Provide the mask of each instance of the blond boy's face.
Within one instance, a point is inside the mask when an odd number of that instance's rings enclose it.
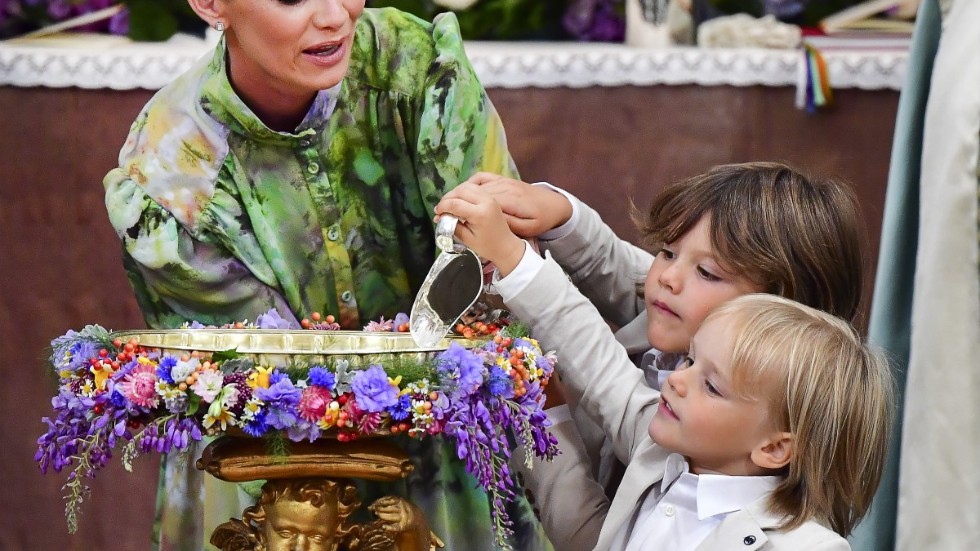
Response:
[[[762,291],[761,287],[744,277],[735,275],[726,270],[714,250],[709,236],[710,220],[703,216],[692,228],[673,243],[666,244],[658,254],[648,273],[645,286],[645,296],[648,326],[648,338],[652,346],[660,351],[674,353],[686,351],[694,334],[704,319],[714,308],[731,299],[746,294]]]
[[[732,384],[731,358],[733,333],[724,319],[713,319],[702,326],[693,339],[690,352],[693,362],[671,373],[661,389],[661,402],[648,430],[652,439],[660,445],[687,457],[694,473],[710,471],[732,475],[758,475],[766,472],[752,462],[751,453],[778,432],[768,413],[768,401],[763,390],[754,390],[754,396],[738,396]]]

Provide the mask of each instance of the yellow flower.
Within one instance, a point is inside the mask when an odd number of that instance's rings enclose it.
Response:
[[[248,376],[247,383],[251,388],[270,388],[270,378],[271,374],[275,368],[273,367],[268,367],[256,366],[255,371]]]
[[[101,364],[91,367],[90,370],[94,375],[95,379],[95,388],[100,391],[105,390],[108,379],[114,372],[110,363],[106,362],[102,362]]]
[[[204,418],[203,423],[204,428],[210,428],[212,425],[219,424],[221,431],[226,431],[229,423],[233,423],[235,419],[234,413],[223,407],[220,400],[215,400],[209,408],[207,413]]]
[[[391,385],[397,388],[400,384],[402,380],[402,376],[398,374],[398,376],[394,378],[395,379],[389,377],[388,380]]]

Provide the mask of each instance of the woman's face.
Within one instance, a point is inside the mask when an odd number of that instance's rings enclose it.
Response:
[[[356,23],[364,8],[365,0],[222,0],[219,16],[224,24],[230,62],[230,78],[239,94],[250,104],[271,105],[290,100],[309,100],[317,91],[329,88],[341,82],[347,72]]]

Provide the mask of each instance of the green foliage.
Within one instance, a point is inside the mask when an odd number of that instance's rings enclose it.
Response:
[[[571,0],[479,0],[466,10],[456,12],[463,38],[470,40],[560,40],[570,38],[560,22]],[[438,14],[450,10],[435,3],[431,0],[371,0],[368,4],[372,7],[394,7],[430,21]]]
[[[197,32],[204,28],[204,24],[193,11],[185,0],[123,0],[129,11],[129,29],[128,36],[134,40],[141,41],[165,41],[179,31]]]

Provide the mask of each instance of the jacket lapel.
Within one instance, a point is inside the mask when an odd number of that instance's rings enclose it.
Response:
[[[773,529],[777,527],[782,519],[771,514],[767,508],[768,496],[764,496],[743,509],[728,515],[716,529],[712,531],[704,541],[697,547],[697,551],[711,551],[730,550],[753,551],[759,549],[769,541],[765,530]]]
[[[620,549],[625,547],[625,541],[620,542],[617,538],[624,523],[630,523],[642,499],[654,484],[663,478],[666,460],[670,452],[654,444],[648,435],[640,444],[637,451],[630,461],[623,478],[609,509],[596,546],[596,550]]]

